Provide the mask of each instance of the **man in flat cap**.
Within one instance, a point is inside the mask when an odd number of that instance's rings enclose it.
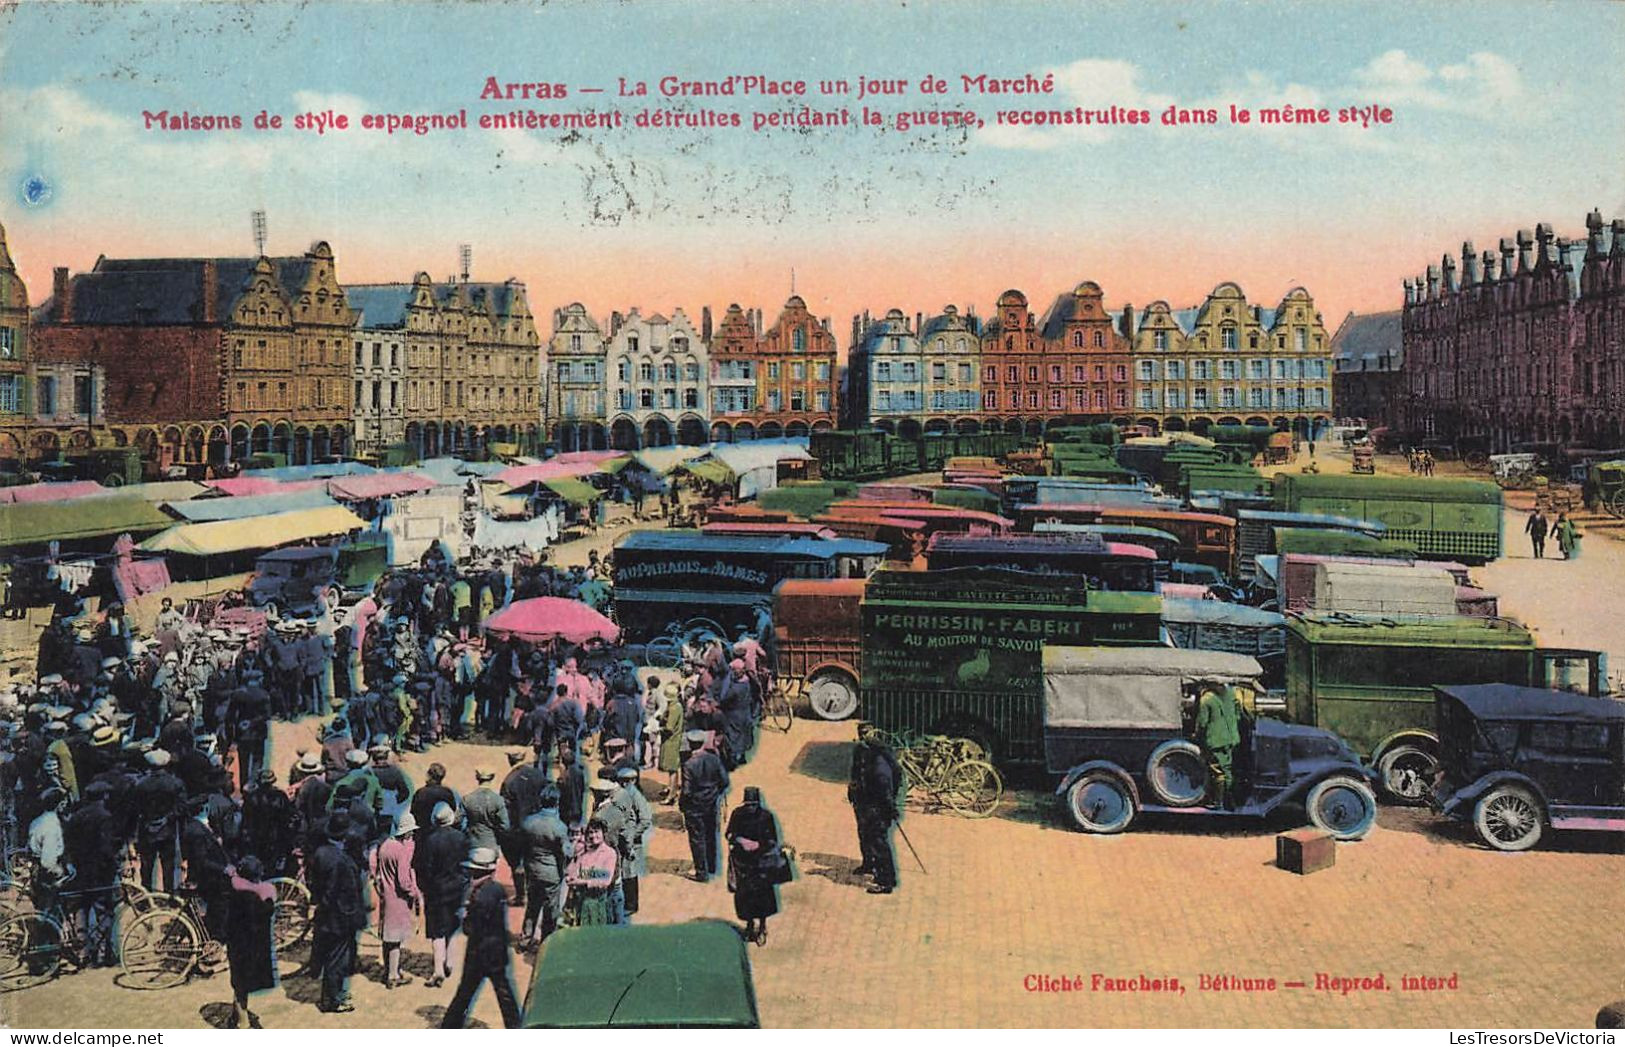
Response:
[[[685,823],[694,869],[693,878],[704,883],[720,871],[720,806],[730,783],[728,771],[711,744],[709,732],[694,730],[687,735],[692,748],[682,772],[682,789],[679,805]]]
[[[489,980],[498,1001],[505,1028],[517,1028],[520,1023],[520,1012],[511,976],[506,894],[494,876],[498,856],[495,848],[475,847],[465,862],[471,880],[468,905],[462,923],[467,942],[461,978],[443,1019],[441,1028],[462,1028],[475,994],[485,980]]]
[[[134,786],[133,796],[137,822],[136,848],[140,861],[142,882],[149,889],[173,893],[179,882],[179,823],[184,814],[185,789],[179,777],[170,770],[171,754],[165,749],[153,748],[144,755],[148,770]],[[163,866],[161,887],[156,877],[159,864]]]

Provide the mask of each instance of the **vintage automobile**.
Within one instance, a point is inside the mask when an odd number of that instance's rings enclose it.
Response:
[[[1286,678],[1287,719],[1335,731],[1378,768],[1385,797],[1399,803],[1423,803],[1435,772],[1439,750],[1432,686],[1491,684],[1574,689],[1596,695],[1607,680],[1606,656],[1598,651],[1540,647],[1531,631],[1511,620],[1461,616],[1361,615],[1338,612],[1287,613]]]
[[[1332,732],[1244,714],[1236,757],[1234,802],[1225,808],[1213,805],[1207,756],[1193,739],[1193,689],[1202,683],[1253,686],[1262,671],[1255,659],[1231,653],[1154,648],[1047,647],[1043,654],[1045,768],[1061,777],[1057,792],[1076,826],[1085,832],[1105,834],[1126,830],[1140,811],[1263,818],[1289,803],[1303,805],[1312,825],[1340,840],[1359,840],[1376,822],[1375,774]]]
[[[285,548],[265,553],[256,560],[254,576],[248,587],[249,602],[256,608],[276,609],[277,613],[306,614],[325,604],[330,609],[366,595],[388,567],[388,546],[382,542],[360,542],[346,545]]]
[[[1430,798],[1435,809],[1449,817],[1470,822],[1480,839],[1491,849],[1517,852],[1535,847],[1546,829],[1625,831],[1625,702],[1558,691],[1499,684],[1435,687],[1436,713],[1441,749],[1440,769]]]
[[[523,1014],[523,1028],[587,1029],[620,1028],[758,1028],[760,1024],[749,958],[741,935],[725,921],[707,919],[675,924],[624,927],[590,926],[564,928],[551,937],[536,963]]]

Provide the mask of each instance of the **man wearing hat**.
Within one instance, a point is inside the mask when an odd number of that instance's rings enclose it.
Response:
[[[276,624],[274,637],[270,639],[266,654],[266,661],[270,671],[271,693],[275,714],[281,719],[293,719],[299,707],[299,692],[304,677],[301,662],[302,644],[297,640],[298,627],[290,621],[284,620]]]
[[[381,802],[380,815],[391,827],[407,809],[413,795],[413,785],[411,779],[393,759],[393,749],[387,741],[377,740],[367,751],[372,762],[371,771],[381,789]]]
[[[639,784],[639,770],[634,766],[623,766],[617,770],[615,779],[618,787],[611,796],[610,806],[621,813],[618,844],[623,860],[621,868],[622,885],[626,915],[630,917],[639,911],[639,878],[646,872],[648,841],[654,827],[653,811]]]
[[[523,822],[539,808],[541,790],[548,782],[546,772],[529,758],[530,753],[522,748],[507,752],[509,770],[498,791],[506,806],[510,831],[500,840],[502,855],[509,867],[514,886],[514,905],[524,906],[527,886],[523,868],[524,848],[521,830]]]
[[[517,1028],[520,1023],[519,1007],[511,976],[506,894],[494,876],[498,855],[493,848],[478,847],[469,856],[466,863],[471,879],[468,905],[462,924],[467,940],[463,971],[456,990],[443,1018],[441,1028],[462,1028],[473,997],[484,981],[490,980],[501,1011],[505,1028]]]
[[[269,734],[269,720],[271,712],[271,697],[261,684],[262,674],[256,669],[248,669],[242,675],[241,685],[232,693],[225,724],[228,736],[236,746],[238,758],[239,781],[243,788],[256,781],[265,763]]]
[[[361,750],[352,750],[346,756],[347,771],[335,785],[327,803],[328,814],[336,810],[346,810],[351,824],[362,823],[362,832],[352,834],[365,838],[374,835],[379,814],[382,808],[382,789],[371,768],[368,754]]]
[[[320,975],[321,983],[319,1010],[328,1013],[349,1013],[355,1009],[349,998],[348,980],[355,966],[358,933],[366,927],[369,915],[365,902],[360,867],[345,848],[344,841],[350,829],[348,815],[340,809],[328,817],[325,841],[317,848],[307,863],[307,881],[314,905],[313,933],[309,970]]]
[[[413,859],[415,876],[424,899],[425,922],[424,935],[430,940],[433,954],[433,973],[425,983],[429,988],[440,987],[452,973],[448,952],[449,940],[457,929],[458,909],[463,905],[468,879],[468,871],[463,865],[471,850],[469,836],[458,828],[452,808],[442,802],[436,804],[431,815],[433,826],[418,843]]]
[[[501,842],[512,828],[505,800],[490,786],[496,776],[492,770],[481,768],[475,772],[477,788],[463,796],[463,804],[467,830],[472,848],[488,848],[497,852]]]
[[[859,727],[860,742],[853,750],[848,795],[854,810],[859,839],[860,855],[859,873],[871,873],[874,879],[868,891],[879,894],[892,893],[897,883],[896,867],[889,834],[898,817],[897,790],[902,781],[900,766],[878,731],[872,725],[864,724]]]
[[[577,755],[575,741],[566,737],[560,737],[557,744],[558,767],[556,773],[556,779],[559,798],[560,816],[566,826],[572,830],[579,830],[586,818],[587,779],[585,766]]]
[[[148,770],[133,788],[133,799],[137,821],[136,848],[140,861],[142,882],[149,890],[158,889],[173,894],[179,881],[179,822],[182,817],[185,792],[182,782],[169,768],[172,758],[167,749],[153,748],[144,755]],[[162,887],[156,879],[157,867],[161,864],[163,868]]]
[[[720,872],[720,805],[730,784],[729,774],[710,742],[710,735],[705,731],[693,730],[687,736],[692,748],[682,773],[682,790],[678,806],[683,815],[694,867],[694,879],[703,883]]]
[[[572,851],[569,832],[559,816],[557,790],[546,784],[537,795],[538,809],[521,821],[517,834],[523,874],[526,884],[526,902],[520,949],[527,951],[535,950],[556,928],[563,909],[563,884],[565,872]]]
[[[274,878],[295,875],[293,852],[297,843],[298,813],[293,801],[278,785],[276,772],[268,767],[259,771],[254,782],[243,793],[240,834],[244,851],[260,859],[268,875]]]
[[[106,967],[116,964],[113,936],[113,908],[117,899],[120,859],[127,844],[107,803],[112,787],[99,778],[87,784],[82,804],[68,817],[63,827],[66,855],[75,872],[68,889],[74,894],[85,923],[84,960],[88,967]]]

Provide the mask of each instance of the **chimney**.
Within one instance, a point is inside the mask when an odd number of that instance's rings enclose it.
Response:
[[[1447,254],[1442,257],[1441,266],[1442,277],[1441,282],[1441,293],[1448,295],[1459,289],[1456,280],[1456,262],[1453,256]]]
[[[923,334],[924,321],[923,320],[923,312],[917,311],[914,331],[917,336]]]
[[[701,336],[702,340],[708,343],[712,340],[713,334],[713,320],[711,307],[707,305],[702,307],[701,322]]]
[[[1407,306],[1415,304],[1414,286],[1412,280],[1406,278],[1403,282],[1404,302]]]
[[[1518,270],[1520,274],[1529,271],[1531,267],[1531,258],[1530,253],[1534,242],[1528,230],[1518,230],[1516,237],[1518,260]]]
[[[1463,242],[1462,249],[1463,277],[1462,282],[1464,286],[1469,287],[1474,286],[1479,282],[1477,254],[1471,241]]]
[[[557,331],[562,328],[563,310],[559,308],[555,308],[553,312],[553,329]]]
[[[1252,305],[1252,311],[1254,322],[1262,323],[1262,313],[1261,306],[1257,305]]]
[[[753,326],[756,337],[760,338],[763,333],[763,312],[759,306],[753,310]]]
[[[1134,336],[1134,312],[1131,304],[1125,304],[1122,312],[1121,331],[1124,337],[1132,340]]]
[[[1603,223],[1600,211],[1594,209],[1587,215],[1586,226],[1588,232],[1587,257],[1598,257],[1602,255],[1602,235]]]
[[[1483,282],[1487,284],[1494,282],[1496,273],[1496,265],[1497,257],[1494,252],[1486,250],[1481,256],[1483,271]]]
[[[1430,265],[1427,269],[1426,279],[1427,295],[1428,300],[1436,300],[1439,296],[1439,267]]]
[[[59,323],[72,323],[73,288],[69,276],[68,267],[55,267],[53,273],[54,320]]]
[[[855,348],[859,346],[862,338],[862,330],[860,326],[860,316],[857,314],[853,314],[851,324],[851,338],[849,346]]]
[[[623,315],[617,310],[611,312],[609,337],[613,338],[617,334],[623,325],[624,321]]]
[[[1516,252],[1516,247],[1513,240],[1509,238],[1500,238],[1499,249],[1502,257],[1500,272],[1502,280],[1510,280],[1514,274],[1514,256]]]
[[[1552,252],[1551,247],[1553,240],[1553,234],[1550,225],[1538,222],[1535,235],[1538,246],[1536,257],[1536,264],[1556,260],[1557,256]]]
[[[218,281],[217,264],[214,259],[205,259],[202,264],[201,273],[201,321],[206,324],[217,323],[218,295]]]

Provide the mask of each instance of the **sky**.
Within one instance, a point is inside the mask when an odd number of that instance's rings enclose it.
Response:
[[[0,12],[0,223],[36,302],[48,297],[52,266],[89,269],[98,257],[253,254],[250,212],[267,212],[270,254],[299,253],[318,239],[334,246],[341,281],[356,283],[451,275],[462,243],[472,244],[475,280],[523,279],[544,331],[551,309],[579,300],[595,313],[760,306],[771,320],[794,287],[845,343],[854,312],[934,312],[949,302],[986,313],[1004,288],[1021,288],[1038,309],[1085,278],[1102,284],[1109,305],[1194,304],[1227,279],[1267,307],[1301,284],[1334,328],[1347,312],[1398,308],[1402,281],[1471,239],[1480,251],[1542,220],[1577,238],[1589,209],[1625,218],[1624,5],[1321,3],[834,2],[804,11],[781,2],[311,3],[21,3]],[[359,127],[362,114],[501,113],[517,107],[552,115],[593,110],[741,113],[745,129],[555,129],[387,134]],[[1232,125],[1228,107],[1388,107],[1393,123],[1377,127]],[[808,82],[806,97],[662,97],[660,78],[715,82],[734,75]],[[999,111],[1111,108],[1149,112],[1151,124],[1049,128],[999,125]],[[819,111],[875,109],[885,125],[750,131],[753,112],[793,112],[803,104]],[[241,116],[240,131],[149,130],[143,113]],[[525,102],[481,100],[486,82],[564,84],[568,97]],[[983,126],[894,130],[897,113],[969,110]],[[1054,78],[1050,94],[966,93],[962,76],[1023,80]],[[291,128],[295,113],[346,114],[351,129],[320,134]],[[1161,126],[1168,107],[1219,112],[1217,126]],[[906,94],[856,98],[861,77],[906,81]],[[261,110],[285,118],[278,132],[252,128]],[[648,97],[620,97],[620,78],[648,85]],[[844,78],[855,93],[824,95],[819,82]],[[921,93],[925,77],[941,77],[946,92]]]

